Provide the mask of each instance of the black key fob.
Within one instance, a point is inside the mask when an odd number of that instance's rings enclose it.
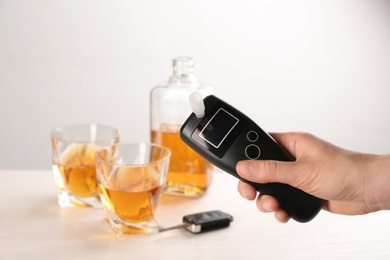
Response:
[[[216,211],[211,211],[187,215],[183,217],[183,224],[184,228],[192,233],[201,233],[218,229],[228,227],[233,220],[233,216],[218,210],[214,210]]]

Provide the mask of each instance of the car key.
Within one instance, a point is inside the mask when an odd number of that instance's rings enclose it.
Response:
[[[210,211],[193,214],[184,216],[182,220],[182,224],[176,226],[165,228],[161,228],[158,232],[163,232],[176,229],[181,229],[183,228],[188,231],[194,234],[202,233],[208,231],[210,231],[222,228],[228,227],[233,220],[232,216],[228,214],[218,210],[213,210],[215,211]]]

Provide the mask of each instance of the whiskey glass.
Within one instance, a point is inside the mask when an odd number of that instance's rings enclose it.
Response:
[[[52,166],[55,180],[58,192],[58,204],[62,207],[102,207],[98,194],[96,174],[95,157],[97,150],[105,146],[119,142],[119,131],[114,127],[100,124],[90,123],[85,124],[81,124],[57,127],[50,132],[52,148]]]
[[[162,193],[166,180],[171,152],[168,148],[156,144],[140,143],[127,143],[125,144],[117,144],[106,147],[98,151],[96,155],[96,166],[99,194],[107,217],[107,221],[118,236],[126,234],[138,234],[156,232],[159,228],[155,216],[155,212],[161,192]]]

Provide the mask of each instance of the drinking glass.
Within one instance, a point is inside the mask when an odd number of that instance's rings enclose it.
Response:
[[[52,163],[53,171],[58,191],[58,204],[62,207],[102,207],[98,194],[97,187],[95,160],[95,155],[97,150],[105,146],[119,142],[119,131],[113,127],[100,124],[78,124],[58,127],[51,131],[52,157]]]
[[[129,143],[125,144],[117,144],[106,147],[98,151],[96,155],[96,165],[99,194],[107,217],[107,221],[119,237],[124,234],[137,234],[154,232],[158,230],[158,224],[155,218],[154,213],[158,203],[159,198],[165,184],[169,165],[169,161],[171,153],[169,149],[160,145],[144,143]]]

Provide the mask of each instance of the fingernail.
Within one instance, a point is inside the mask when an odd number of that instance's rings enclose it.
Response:
[[[272,212],[273,210],[270,203],[264,203],[263,205],[263,209],[268,212]]]
[[[241,196],[242,194],[242,197],[248,200],[248,197],[245,191],[246,190],[242,191]]]
[[[248,171],[250,175],[253,175],[254,173],[255,168],[253,163],[249,162],[247,168],[248,166]]]

